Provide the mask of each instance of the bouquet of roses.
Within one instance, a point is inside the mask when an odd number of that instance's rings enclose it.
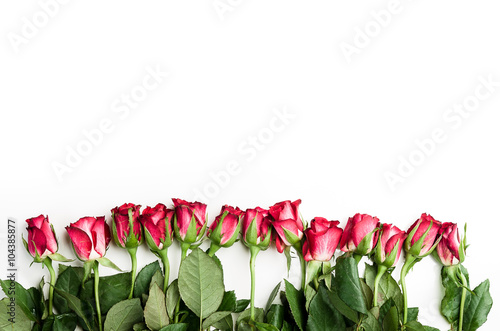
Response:
[[[0,281],[6,297],[0,301],[0,330],[74,330],[78,327],[84,330],[115,331],[138,330],[168,331],[209,330],[342,330],[389,331],[393,330],[420,331],[438,330],[418,322],[418,307],[408,307],[407,275],[420,260],[432,254],[442,266],[441,277],[444,290],[440,311],[452,330],[467,331],[476,330],[486,322],[492,303],[488,279],[472,289],[464,262],[467,248],[465,232],[460,236],[457,224],[435,220],[432,216],[424,214],[406,231],[366,214],[356,214],[348,220],[343,230],[338,222],[315,216],[308,225],[299,214],[300,200],[280,202],[266,209],[257,207],[244,210],[226,205],[208,227],[205,204],[174,199],[170,209],[162,203],[141,210],[141,206],[128,203],[112,209],[110,222],[106,222],[105,217],[83,217],[65,228],[81,266],[70,266],[63,264],[71,261],[57,252],[59,246],[55,230],[44,215],[27,220],[27,239],[22,239],[33,261],[48,269],[50,278],[47,283],[43,276],[39,286],[27,289],[13,280]],[[299,289],[286,279],[275,286],[265,307],[257,307],[255,302],[257,255],[272,245],[286,257],[289,270],[294,257],[299,258],[301,280]],[[237,299],[234,290],[226,290],[222,265],[216,254],[221,248],[229,248],[239,240],[248,248],[251,285],[249,299]],[[117,247],[125,248],[131,259],[130,271],[123,271],[105,256],[112,239]],[[168,249],[175,241],[180,245],[181,256],[178,277],[171,281]],[[152,253],[152,261],[137,272],[137,248],[145,242]],[[104,277],[99,275],[99,266],[116,269],[117,273]],[[400,259],[404,259],[398,282],[392,276]],[[211,241],[205,252],[199,247],[206,238]],[[57,273],[53,266],[54,261],[59,263]],[[361,259],[367,260],[358,270]]]

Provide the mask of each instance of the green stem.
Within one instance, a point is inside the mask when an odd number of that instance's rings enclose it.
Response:
[[[132,268],[131,272],[132,280],[131,287],[128,299],[132,299],[134,290],[136,276],[137,266],[137,259],[136,257],[137,247],[133,247],[135,248],[127,248],[128,253],[129,253],[131,258]]]
[[[160,257],[163,265],[164,273],[164,277],[163,292],[166,293],[168,286],[169,282],[170,266],[167,251],[168,253],[168,247],[165,247],[165,248],[157,252]]]
[[[250,319],[251,321],[255,321],[255,303],[254,305],[255,299],[255,263],[258,252],[259,254],[260,248],[256,246],[251,246],[250,249],[251,254],[250,261],[251,284],[250,313]]]
[[[301,289],[304,290],[306,285],[306,279],[307,275],[306,270],[307,264],[303,256],[302,251],[302,247],[300,241],[293,245],[293,246],[299,258],[301,267],[301,273],[302,277],[301,282]]]
[[[209,250],[207,254],[211,257],[213,257],[213,256],[220,248],[221,247],[217,245],[212,242],[210,246]]]
[[[93,265],[94,275],[94,291],[95,299],[97,314],[98,318],[99,330],[102,331],[102,321],[100,305],[99,298],[99,273],[98,268],[99,264],[96,260]]]
[[[55,272],[52,266],[52,261],[49,257],[44,259],[44,265],[47,266],[48,271],[49,269],[50,277],[49,300],[49,304],[48,311],[49,316],[53,315],[53,295],[56,278]]]
[[[463,323],[463,319],[465,303],[467,291],[468,283],[467,285],[467,280],[464,274],[459,270],[459,274],[462,285],[462,291],[460,304],[459,323],[458,331],[462,331]]]
[[[373,307],[377,307],[378,305],[378,292],[379,282],[381,278],[387,270],[388,269],[386,266],[382,265],[378,265],[378,270],[377,274],[375,278],[374,284],[373,301]]]
[[[403,329],[406,327],[404,326],[407,322],[408,311],[407,292],[405,278],[410,268],[414,263],[416,259],[412,254],[407,253],[405,262],[402,268],[401,273],[400,281],[402,289],[403,295],[403,305],[404,303],[403,312]]]

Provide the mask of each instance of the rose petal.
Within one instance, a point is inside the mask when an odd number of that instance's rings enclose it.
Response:
[[[84,231],[77,227],[70,226],[65,228],[69,235],[76,253],[80,259],[84,260],[88,260],[92,249],[92,242],[88,234]]]

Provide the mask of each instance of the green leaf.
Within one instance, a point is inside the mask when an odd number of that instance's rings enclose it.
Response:
[[[362,292],[366,307],[371,307],[373,303],[373,293],[369,286],[366,284],[364,280],[360,278],[360,283]]]
[[[372,310],[367,313],[367,314],[362,321],[360,326],[362,330],[367,331],[381,331],[381,328],[376,316],[375,317],[373,313],[372,315]]]
[[[140,323],[143,319],[143,312],[141,304],[139,298],[133,298],[133,299],[121,301],[113,306],[111,308],[108,312],[104,324],[104,331],[129,331],[135,324]]]
[[[43,326],[42,331],[64,331],[73,330],[76,328],[78,319],[74,313],[69,313],[67,314],[53,315],[48,317],[44,322]]]
[[[233,312],[229,311],[216,311],[208,317],[203,321],[202,326],[203,329],[207,329],[211,326],[214,326],[214,324],[225,318],[227,316],[231,314]]]
[[[378,298],[379,306],[382,306],[388,299],[393,299],[398,310],[402,311],[403,307],[403,298],[401,290],[397,282],[389,272],[384,273],[379,282],[378,294]],[[374,288],[374,280],[377,273],[377,267],[369,264],[365,264],[365,279],[366,283],[373,292]]]
[[[122,270],[112,262],[112,261],[105,257],[101,257],[101,258],[96,259],[100,264],[104,266],[115,270],[119,272],[123,272],[123,270]]]
[[[279,292],[281,285],[281,280],[273,289],[268,299],[265,310],[267,312],[273,303]]]
[[[99,279],[99,296],[100,306],[102,314],[106,314],[112,306],[121,301],[128,299],[128,295],[130,291],[131,277],[131,273],[128,272],[124,273],[119,273],[114,275],[101,277]],[[82,289],[80,295],[79,295],[82,300],[86,300],[90,302],[95,306],[94,289],[94,279],[93,277],[85,283],[85,288]]]
[[[399,329],[399,315],[398,310],[396,306],[392,306],[389,310],[387,314],[385,316],[383,320],[383,330],[386,331],[398,331]]]
[[[409,322],[405,325],[406,331],[426,331],[425,328],[422,324],[415,320]]]
[[[158,270],[157,270],[151,279],[150,286],[149,286],[150,288],[155,284],[159,286],[161,288],[163,288],[164,278],[162,271]]]
[[[358,312],[354,310],[345,304],[340,298],[337,293],[335,287],[330,291],[323,285],[321,285],[318,292],[321,296],[323,301],[333,310],[338,310],[340,313],[353,322],[357,322],[359,318]]]
[[[178,282],[179,290],[182,299],[188,308],[192,310],[196,315],[203,319],[217,310],[224,296],[224,287],[222,270],[217,266],[216,262],[200,249],[198,248],[191,252],[191,253],[181,264],[179,272]]]
[[[306,327],[307,315],[305,308],[305,298],[303,292],[296,289],[292,284],[285,280],[285,291],[287,300],[294,319],[297,325],[301,331],[304,331]]]
[[[251,326],[248,323],[250,316],[250,308],[242,312],[238,317],[236,323],[236,331],[239,331],[252,330]],[[264,310],[261,308],[257,308],[256,306],[255,311],[255,322],[259,322],[263,323],[264,319]]]
[[[488,279],[478,285],[474,290],[474,295],[472,295],[469,303],[465,309],[463,323],[463,331],[472,331],[477,330],[480,326],[486,322],[489,313],[492,306],[493,302],[492,298],[489,292],[490,283]]]
[[[213,325],[216,329],[221,330],[228,331],[233,330],[233,322],[232,315],[229,315],[224,318],[220,320]]]
[[[312,299],[309,310],[309,315],[307,321],[307,331],[313,331],[336,330],[341,331],[346,330],[346,326],[342,315],[335,309],[331,309],[331,307],[323,301],[322,295],[317,295]]]
[[[244,311],[248,306],[250,304],[250,300],[248,299],[241,299],[236,301],[236,307],[234,312],[236,313],[240,313]]]
[[[412,307],[407,309],[407,314],[408,312],[407,319],[408,322],[415,321],[417,320],[419,312],[419,308],[417,307]]]
[[[317,291],[310,285],[312,284],[308,284],[305,289],[304,291],[305,301],[306,299],[305,305],[306,311],[309,311],[310,304],[312,300],[317,293]]]
[[[280,330],[273,325],[265,323],[257,322],[255,322],[254,325],[256,326],[257,330],[262,331],[278,331]]]
[[[27,318],[32,321],[37,321],[38,319],[34,313],[36,309],[35,302],[28,291],[19,283],[8,279],[9,280],[0,280],[0,284],[5,294],[9,298],[15,298],[15,302],[17,306],[21,309]]]
[[[139,331],[148,330],[148,329],[145,323],[143,322],[139,323],[138,323],[133,326],[133,331]]]
[[[166,298],[166,307],[168,315],[173,321],[174,317],[175,309],[180,296],[178,286],[178,281],[177,279],[173,281],[172,282],[167,289]]]
[[[188,328],[188,324],[184,323],[176,323],[178,324],[174,324],[166,326],[159,330],[160,331],[186,331]]]
[[[14,302],[13,306],[11,306],[11,299],[7,297],[0,300],[0,330],[4,331],[13,330],[11,331],[22,330],[31,330],[31,322],[29,318],[25,315],[23,311],[18,304]],[[8,320],[11,318],[16,318],[10,321]],[[16,323],[11,323],[13,321]],[[9,313],[12,311],[12,314]]]
[[[353,257],[339,257],[337,259],[335,275],[335,280],[337,287],[337,292],[340,298],[351,308],[361,313],[366,314],[367,310],[363,293],[359,279],[359,274],[356,261]]]
[[[141,269],[137,275],[134,287],[134,297],[141,298],[143,294],[148,294],[150,286],[151,280],[156,271],[161,270],[160,265],[158,260],[154,262],[147,265]]]
[[[73,260],[74,259],[69,259],[58,253],[54,253],[48,256],[51,260],[61,262],[72,262]]]
[[[81,281],[81,277],[83,277],[83,270],[80,270],[81,275],[79,276],[77,271],[74,267],[61,268],[61,265],[59,265],[59,271],[60,273],[57,279],[55,284],[55,288],[78,297],[80,289]],[[53,304],[57,311],[62,314],[67,313],[71,311],[65,298],[64,298],[55,291],[53,299]]]
[[[236,308],[236,296],[234,291],[226,291],[224,294],[223,299],[219,307],[218,306],[218,311],[229,311],[234,312]]]
[[[158,285],[155,284],[151,287],[148,300],[144,309],[144,313],[145,321],[148,327],[153,330],[159,330],[165,326],[169,324],[169,321],[166,309],[165,301],[165,297],[163,292]]]
[[[274,326],[279,329],[281,329],[283,324],[285,310],[283,305],[276,304],[272,304],[267,311],[266,318],[266,322]]]
[[[83,321],[88,330],[94,330],[95,325],[94,320],[94,314],[93,309],[89,302],[84,300],[80,300],[79,298],[71,294],[55,288],[55,292],[62,296],[67,301],[68,307],[78,315]]]
[[[462,292],[462,288],[457,281],[456,273],[461,272],[465,276],[467,283],[469,282],[467,269],[461,265],[459,266],[443,267],[441,270],[441,276],[442,284],[445,290],[443,298],[441,302],[441,313],[453,327],[458,328],[459,315]],[[464,307],[468,306],[472,295],[467,291]],[[460,267],[460,271],[456,269]]]
[[[425,331],[441,331],[438,329],[433,327],[427,326],[423,326]]]

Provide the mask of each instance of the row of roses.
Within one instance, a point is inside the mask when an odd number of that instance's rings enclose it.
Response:
[[[127,204],[112,209],[111,231],[104,217],[84,217],[66,227],[77,257],[84,262],[84,282],[90,275],[92,270],[98,279],[98,263],[120,270],[104,256],[112,237],[118,246],[127,249],[132,259],[132,279],[130,299],[133,291],[137,265],[136,256],[137,247],[145,240],[150,250],[160,258],[164,266],[164,292],[168,286],[169,265],[167,251],[173,242],[174,237],[180,242],[182,259],[186,259],[187,251],[199,245],[205,236],[212,242],[207,254],[212,257],[219,248],[232,246],[241,233],[242,242],[249,247],[251,254],[250,266],[252,281],[250,312],[250,320],[254,320],[255,272],[255,260],[259,251],[267,249],[272,241],[280,253],[285,252],[288,258],[292,246],[301,260],[302,272],[302,290],[310,282],[317,288],[319,269],[331,260],[337,248],[359,260],[364,256],[368,256],[379,266],[375,281],[374,306],[377,305],[378,282],[386,271],[395,267],[404,248],[406,260],[400,273],[404,299],[404,324],[407,317],[407,306],[405,276],[417,261],[434,252],[437,259],[445,266],[452,266],[463,262],[465,257],[465,238],[460,238],[457,224],[440,222],[425,213],[405,232],[394,225],[383,223],[376,217],[364,214],[356,214],[348,220],[345,230],[340,229],[339,222],[319,217],[312,219],[308,228],[298,210],[301,201],[283,201],[267,209],[258,207],[244,211],[225,205],[207,230],[206,205],[198,202],[191,203],[180,199],[173,199],[172,210],[160,203],[153,207],[146,207],[141,213],[139,205]],[[28,220],[28,241],[24,243],[35,261],[44,263],[54,275],[51,261],[69,261],[57,253],[58,247],[55,233],[47,218],[42,215]],[[49,295],[49,314],[52,313],[52,286]],[[100,328],[101,326],[99,305],[96,301]],[[93,285],[98,286],[97,280]]]

